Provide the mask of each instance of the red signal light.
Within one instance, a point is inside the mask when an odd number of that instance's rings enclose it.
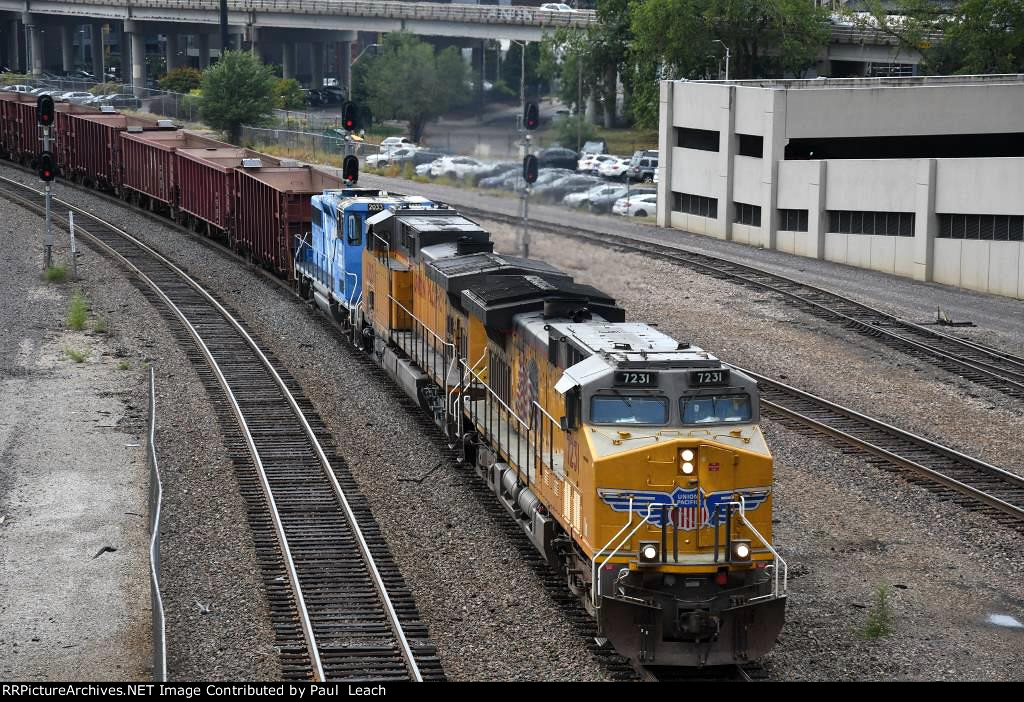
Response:
[[[343,110],[342,125],[348,131],[353,131],[356,129],[357,119],[357,105],[353,102],[350,101],[345,103]]]
[[[40,154],[37,165],[38,166],[37,171],[38,177],[45,182],[49,182],[54,180],[55,172],[54,164],[52,155],[48,152],[44,152]]]
[[[534,130],[538,128],[539,124],[539,108],[537,103],[532,101],[526,103],[524,110],[524,126],[526,130]]]
[[[37,123],[43,126],[49,126],[54,123],[55,115],[55,108],[53,98],[48,95],[40,95],[37,100]]]

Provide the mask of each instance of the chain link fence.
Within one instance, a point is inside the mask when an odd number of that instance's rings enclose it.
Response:
[[[247,127],[241,128],[241,141],[245,146],[273,155],[286,157],[314,163],[324,163],[340,166],[345,156],[354,155],[362,159],[368,156],[380,153],[380,146],[352,139],[337,133],[288,130],[288,129]]]

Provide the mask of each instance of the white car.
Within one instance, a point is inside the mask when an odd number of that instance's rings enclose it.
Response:
[[[445,176],[457,178],[463,178],[475,171],[485,168],[486,164],[471,158],[462,156],[446,156],[431,163],[430,175],[433,177],[440,177]]]
[[[425,163],[415,166],[415,174],[419,176],[430,176],[432,167],[434,162]]]
[[[610,179],[622,179],[630,165],[630,160],[622,158],[614,157],[613,159],[601,163],[598,168],[598,174],[603,177]]]
[[[563,3],[545,3],[539,6],[539,10],[558,12],[577,12],[573,8]]]
[[[571,207],[578,208],[582,206],[593,198],[607,195],[610,196],[616,191],[623,191],[625,186],[612,184],[601,184],[584,191],[571,193],[567,195],[563,198],[563,204]]]
[[[34,89],[31,85],[12,85],[4,87],[2,91],[11,92],[15,92],[27,94],[31,93]]]
[[[60,95],[58,99],[65,102],[77,104],[83,104],[96,96],[89,92],[72,91],[70,92],[66,92]]]
[[[613,213],[626,216],[646,217],[655,215],[657,204],[657,194],[642,194],[640,195],[633,195],[622,198],[615,202],[613,209]]]
[[[366,165],[374,167],[381,167],[393,161],[402,161],[410,159],[417,149],[407,147],[384,150],[380,153],[368,156],[365,159]]]
[[[415,143],[410,139],[406,137],[391,136],[384,139],[380,144],[381,150],[390,149],[400,147],[415,147]]]
[[[578,160],[577,171],[583,173],[587,173],[598,174],[598,169],[601,164],[618,158],[614,156],[606,154],[585,154]]]

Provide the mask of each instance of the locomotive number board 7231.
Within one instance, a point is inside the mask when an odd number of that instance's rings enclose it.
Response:
[[[635,386],[646,387],[657,386],[658,382],[658,373],[649,371],[616,371],[614,378],[614,385]]]
[[[710,369],[708,370],[696,370],[690,372],[689,385],[692,387],[728,385],[730,378],[730,369]]]

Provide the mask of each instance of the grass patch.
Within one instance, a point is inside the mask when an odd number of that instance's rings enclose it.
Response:
[[[104,334],[108,333],[109,329],[109,324],[107,320],[102,317],[98,317],[93,324],[93,331],[99,334]]]
[[[50,266],[45,272],[44,276],[47,282],[56,283],[60,283],[65,281],[67,276],[67,270],[66,266]]]
[[[874,603],[868,614],[868,618],[863,633],[866,639],[878,639],[888,636],[894,632],[894,614],[891,606],[888,586],[883,584],[876,590]]]
[[[72,296],[68,309],[67,318],[67,322],[70,329],[79,331],[83,329],[87,320],[88,306],[85,298],[81,291],[76,291]]]
[[[631,157],[636,150],[658,149],[658,132],[656,128],[651,129],[631,128],[607,129],[594,126],[593,130],[594,138],[606,140],[609,154],[626,157]],[[558,125],[555,124],[539,132],[534,141],[540,146],[546,146],[560,141]],[[575,137],[568,143],[561,143],[565,148],[576,149]]]
[[[292,147],[269,144],[262,144],[254,147],[261,152],[273,156],[286,159],[292,159],[309,163],[330,165],[338,168],[342,167],[343,155],[321,149]]]
[[[117,364],[117,369],[121,371],[125,371],[129,370],[130,366],[128,362],[126,361],[122,361]]]
[[[64,351],[65,355],[69,357],[73,362],[79,364],[84,362],[88,357],[88,352],[84,352],[69,348],[65,348]]]

